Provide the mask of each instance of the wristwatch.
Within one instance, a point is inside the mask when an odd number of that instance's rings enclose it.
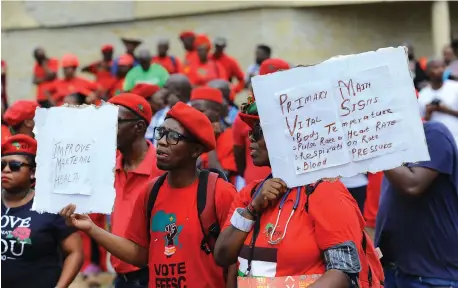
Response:
[[[242,216],[244,209],[242,208],[237,208],[234,212],[232,216],[230,221],[232,226],[241,231],[248,233],[251,231],[254,225],[255,221],[253,221]]]

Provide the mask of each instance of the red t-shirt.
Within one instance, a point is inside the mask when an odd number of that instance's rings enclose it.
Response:
[[[251,271],[253,276],[266,277],[277,277],[322,274],[326,273],[323,258],[323,251],[338,244],[348,241],[353,241],[357,247],[361,246],[364,223],[357,204],[343,184],[339,181],[333,182],[323,182],[319,184],[314,192],[309,196],[309,211],[305,212],[306,195],[303,187],[300,195],[298,208],[291,218],[285,233],[285,226],[297,198],[298,188],[293,188],[284,204],[277,227],[273,234],[273,240],[277,239],[284,235],[283,239],[279,244],[273,245],[268,243],[270,233],[272,232],[278,216],[280,201],[277,201],[275,207],[271,207],[263,211],[261,219],[261,229],[255,245]],[[237,207],[245,207],[250,203],[252,198],[251,194],[253,189],[260,181],[256,181],[249,184],[237,194],[232,205],[227,217],[225,228],[231,225],[230,218]],[[248,257],[251,251],[250,247],[253,231],[247,236],[239,255],[239,275],[244,275],[247,270]],[[362,267],[367,267],[367,263],[361,263]],[[364,253],[360,247],[358,253]]]
[[[171,188],[166,179],[161,187],[151,215],[152,226],[148,236],[147,225],[147,201],[153,182],[143,188],[134,207],[126,233],[127,238],[144,247],[149,249],[149,258],[148,262],[149,272],[149,287],[174,287],[207,288],[225,287],[222,268],[216,265],[212,255],[208,255],[200,249],[202,237],[202,232],[197,213],[197,180],[188,187],[180,188]],[[222,227],[236,192],[235,188],[229,183],[219,178],[216,183],[215,198],[215,205],[218,222]]]
[[[124,172],[122,164],[122,154],[118,153],[116,161],[115,184],[116,196],[111,220],[112,229],[112,233],[125,238],[129,229],[131,215],[135,214],[135,203],[137,198],[142,192],[141,187],[150,180],[164,173],[156,167],[156,149],[149,141],[148,143],[149,147],[144,159],[138,167],[134,171]],[[111,264],[117,273],[126,273],[138,270],[139,268],[124,262],[117,258],[111,255]]]
[[[108,91],[108,90],[111,86],[115,78],[111,73],[111,65],[112,65],[111,61],[108,63],[106,67],[104,67],[104,63],[101,61],[96,61],[88,66],[88,72],[96,76],[96,81],[101,87],[104,91]]]
[[[180,60],[176,57],[173,56],[168,56],[164,57],[154,56],[152,59],[151,63],[155,63],[160,65],[164,67],[169,73],[170,74],[181,73],[182,69],[182,65]],[[172,58],[172,57],[173,57],[173,61]]]
[[[244,172],[244,176],[246,183],[250,183],[254,181],[263,179],[267,177],[271,172],[270,167],[259,167],[254,165],[252,159],[250,155],[250,142],[249,138],[248,133],[251,129],[246,123],[241,120],[237,115],[232,126],[233,134],[233,141],[234,145],[238,146],[245,147],[246,167]]]
[[[227,79],[227,75],[225,70],[223,66],[219,63],[209,59],[206,63],[202,63],[199,61],[194,61],[189,64],[188,69],[185,69],[184,72],[188,77],[192,85],[198,86],[202,86],[206,85],[209,81],[217,79]]]
[[[55,80],[51,81],[46,81],[41,83],[37,85],[37,101],[42,101],[47,100],[47,98],[44,92],[49,87],[50,87]],[[48,59],[47,65],[49,69],[50,70],[55,73],[58,73],[59,65],[59,64],[58,60],[54,58],[49,58],[51,59]],[[46,76],[46,73],[44,68],[36,63],[35,62],[34,71],[34,75],[39,78],[42,78]]]
[[[237,61],[233,58],[225,54],[222,54],[220,58],[215,58],[214,54],[211,57],[212,59],[223,66],[226,72],[228,81],[231,82],[233,78],[237,79],[238,83],[232,87],[235,94],[243,90],[245,85],[244,74],[241,69]]]
[[[383,172],[378,172],[374,174],[368,172],[368,183],[367,187],[365,204],[364,211],[364,216],[366,221],[366,225],[371,228],[375,228],[380,196],[381,191],[381,187],[383,176]]]
[[[126,78],[113,78],[110,87],[107,92],[107,98],[109,99],[123,92],[123,88],[124,80]]]

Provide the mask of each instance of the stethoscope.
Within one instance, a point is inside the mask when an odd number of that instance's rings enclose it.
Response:
[[[291,219],[298,207],[300,202],[300,198],[302,187],[298,187],[297,189],[298,189],[295,201],[291,212],[286,223],[285,228],[283,232],[277,239],[273,239],[276,230],[278,226],[282,210],[283,207],[288,197],[291,192],[291,189],[288,189],[282,198],[280,202],[279,209],[277,215],[276,222],[269,236],[268,243],[272,245],[274,245],[278,244],[285,238],[287,231],[287,229]],[[254,194],[253,199],[255,198],[260,191],[264,183],[265,182],[263,182]]]

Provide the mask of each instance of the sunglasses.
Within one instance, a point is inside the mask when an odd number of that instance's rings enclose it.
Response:
[[[172,130],[168,130],[163,127],[155,127],[154,130],[154,139],[157,141],[161,140],[165,135],[166,139],[166,142],[171,145],[177,145],[179,141],[184,140],[193,141],[193,138],[183,135],[177,132]]]
[[[261,126],[259,125],[255,125],[252,129],[251,131],[250,129],[248,136],[249,134],[250,139],[255,142],[259,141],[263,136],[263,132]]]
[[[17,172],[22,168],[20,167],[26,166],[30,167],[32,165],[18,161],[13,160],[11,161],[1,161],[1,171],[3,171],[8,165],[11,172]]]

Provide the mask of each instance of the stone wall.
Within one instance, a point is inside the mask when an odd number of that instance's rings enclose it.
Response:
[[[58,22],[48,23],[46,17],[40,18],[41,13],[49,18],[60,17],[51,4],[57,2],[48,2],[50,6],[31,6],[37,15],[29,20],[29,29],[14,29],[10,27],[2,32],[2,58],[8,62],[8,91],[10,99],[33,98],[35,93],[31,82],[33,64],[32,51],[35,46],[44,46],[50,56],[61,57],[64,53],[71,52],[78,55],[82,64],[86,64],[100,57],[100,46],[108,43],[115,44],[115,54],[123,53],[123,47],[118,38],[127,35],[141,38],[145,41],[141,48],[148,48],[154,52],[156,41],[163,37],[169,37],[171,41],[171,53],[182,58],[183,52],[177,37],[180,31],[188,29],[201,33],[206,33],[212,37],[221,35],[227,37],[229,43],[227,52],[237,58],[244,69],[252,62],[254,55],[254,48],[257,44],[264,43],[273,46],[274,55],[295,63],[316,63],[335,55],[356,53],[388,46],[396,46],[406,39],[415,44],[418,55],[432,56],[433,50],[431,42],[431,4],[427,2],[394,2],[374,4],[316,7],[288,8],[281,7],[271,8],[254,8],[247,10],[229,11],[188,16],[170,17],[79,26],[65,26],[64,20],[60,23],[64,27],[56,27]],[[85,6],[77,1],[71,2],[59,2],[58,9],[67,13],[73,11],[72,15],[80,15],[98,13],[106,18],[107,12],[101,12],[101,2],[83,2],[94,6]],[[125,6],[125,2],[108,2],[110,6],[111,15],[117,15],[119,11],[126,9],[120,17],[130,13]],[[24,11],[16,7],[16,11],[10,7],[9,13],[2,9],[2,19],[8,14],[10,18]],[[450,15],[458,15],[458,3],[450,3]],[[458,17],[452,17],[452,31],[458,31]],[[72,19],[89,21],[87,15]],[[38,23],[41,28],[31,28]]]

